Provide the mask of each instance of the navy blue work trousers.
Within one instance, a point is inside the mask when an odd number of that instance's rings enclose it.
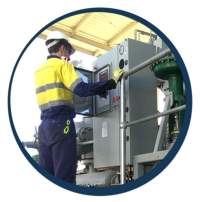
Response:
[[[64,118],[44,118],[40,124],[38,133],[39,139],[39,165],[47,171],[58,178],[70,183],[76,184],[76,168],[77,164],[76,159],[76,137],[75,128],[74,124],[73,119]]]

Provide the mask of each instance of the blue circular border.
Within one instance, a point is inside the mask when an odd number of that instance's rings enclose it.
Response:
[[[27,159],[32,165],[35,169],[52,182],[63,188],[77,193],[96,196],[104,196],[124,193],[137,188],[145,184],[154,178],[164,170],[170,163],[176,155],[181,147],[186,136],[189,126],[191,117],[192,109],[192,93],[190,81],[185,65],[180,55],[177,50],[168,38],[156,27],[147,21],[142,18],[138,16],[122,10],[107,8],[89,8],[87,9],[79,10],[62,16],[53,21],[48,24],[35,34],[31,40],[27,44],[21,53],[14,67],[11,77],[8,92],[8,108],[9,118],[12,130],[15,138],[20,148],[24,155]],[[181,68],[182,73],[185,84],[185,89],[187,93],[187,106],[185,111],[185,115],[183,125],[179,137],[176,142],[174,146],[169,152],[167,156],[152,170],[143,176],[129,183],[122,185],[107,188],[93,189],[85,187],[77,186],[63,181],[53,176],[40,167],[30,156],[21,143],[16,131],[13,121],[12,117],[10,99],[12,83],[15,72],[18,64],[21,58],[28,47],[36,37],[50,26],[59,21],[65,18],[75,15],[80,14],[87,13],[89,12],[105,12],[117,14],[125,16],[135,20],[143,24],[159,35],[162,39],[167,45],[169,47],[176,58]]]

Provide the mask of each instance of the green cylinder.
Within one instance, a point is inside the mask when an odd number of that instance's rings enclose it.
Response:
[[[159,79],[168,80],[169,84],[169,91],[174,93],[173,94],[174,104],[172,108],[180,106],[185,104],[185,100],[183,94],[183,79],[181,71],[178,63],[174,57],[166,57],[151,65],[151,70],[154,71],[154,75]],[[177,131],[174,131],[174,127],[176,123],[174,115],[172,114],[169,115],[169,133],[173,139],[173,137],[178,137],[179,133],[177,132],[180,131],[183,123],[185,110],[182,111],[178,112],[178,117],[179,121]]]
[[[177,106],[181,106],[185,104],[185,100],[183,94],[183,80],[182,75],[175,75],[177,76],[173,76],[169,77],[168,82],[169,80],[169,91],[173,92],[174,96],[174,101],[176,105],[177,102]],[[184,118],[185,110],[179,112],[179,131],[182,127],[182,126]],[[173,107],[175,107],[174,105]]]
[[[39,161],[39,155],[35,155],[31,157],[35,160],[36,163],[40,162]]]

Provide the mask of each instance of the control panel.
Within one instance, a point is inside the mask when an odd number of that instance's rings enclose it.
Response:
[[[95,108],[95,115],[105,112],[111,109],[110,97],[110,91],[107,91],[106,93],[106,97],[108,98],[104,98],[98,95],[94,96]],[[100,68],[96,71],[94,73],[94,82],[106,81],[109,80],[110,76],[110,64],[108,64]]]

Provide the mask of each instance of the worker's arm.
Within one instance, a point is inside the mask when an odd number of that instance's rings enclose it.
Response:
[[[121,77],[125,71],[121,69],[117,69],[113,74],[112,79],[108,80],[109,81],[105,81],[94,83],[86,83],[82,82],[76,85],[76,87],[74,89],[74,93],[82,97],[90,96],[95,95],[100,95],[102,97],[106,98],[106,91],[108,90],[115,89],[118,82],[119,80],[120,82]]]
[[[72,64],[66,62],[61,68],[59,75],[61,78],[61,79],[67,88],[72,92],[77,95],[81,97],[93,96],[94,95],[99,95],[105,98],[106,98],[106,91],[108,90],[115,89],[116,87],[116,85],[119,80],[121,75],[123,74],[124,70],[118,70],[113,73],[113,78],[107,81],[103,81],[94,83],[84,83],[82,79],[76,72]]]
[[[85,97],[95,95],[99,95],[105,98],[106,98],[106,91],[108,90],[115,89],[116,87],[116,83],[113,79],[109,79],[111,80],[105,81],[94,83],[86,83],[82,82],[76,85],[76,86],[73,93],[82,97]]]
[[[98,94],[104,93],[108,90],[115,89],[117,84],[113,79],[111,79],[107,81],[107,83],[100,87],[96,88],[93,92],[97,93]]]

